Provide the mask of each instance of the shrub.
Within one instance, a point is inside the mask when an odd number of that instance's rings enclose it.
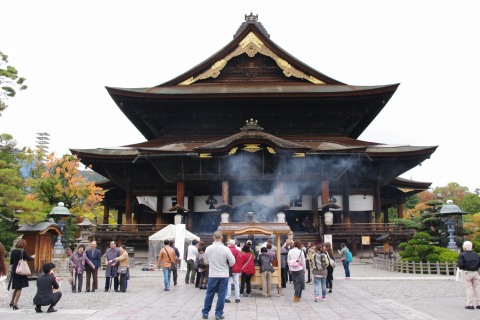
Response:
[[[473,246],[473,250],[478,253],[480,252],[480,240],[478,241],[474,241],[476,240],[472,241]]]
[[[426,261],[429,262],[434,263],[438,261],[440,261],[440,255],[436,253],[431,253],[426,256]]]
[[[440,254],[438,262],[447,262],[451,263],[459,261],[458,260],[458,253],[455,252],[445,248],[440,248],[443,249],[441,253]]]

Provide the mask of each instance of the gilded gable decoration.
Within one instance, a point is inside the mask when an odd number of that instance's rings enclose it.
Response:
[[[221,71],[232,58],[245,53],[252,58],[258,53],[272,58],[283,71],[284,75],[287,77],[293,76],[297,78],[304,79],[315,84],[326,84],[311,75],[307,75],[301,71],[295,68],[287,61],[279,57],[272,51],[251,31],[241,42],[240,40],[238,47],[233,51],[222,59],[216,62],[206,71],[195,77],[192,77],[178,84],[181,85],[189,85],[199,80],[210,78],[215,78],[219,76]]]

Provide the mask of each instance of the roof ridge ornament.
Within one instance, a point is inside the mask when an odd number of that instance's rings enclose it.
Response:
[[[258,20],[258,12],[255,16],[251,11],[249,15],[245,14],[245,21],[248,22],[252,22],[250,21],[257,22]]]
[[[246,120],[246,125],[239,129],[242,131],[262,131],[265,129],[258,125],[258,120],[255,120],[252,118],[248,120]]]

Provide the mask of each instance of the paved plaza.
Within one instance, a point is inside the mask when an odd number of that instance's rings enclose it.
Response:
[[[464,310],[465,294],[463,284],[454,281],[453,277],[422,276],[391,273],[374,269],[370,264],[354,263],[351,266],[352,280],[342,279],[343,271],[341,266],[336,268],[333,294],[327,294],[327,301],[314,302],[313,286],[307,284],[300,303],[293,303],[293,286],[288,283],[283,296],[274,295],[270,298],[263,298],[259,289],[255,290],[250,297],[241,297],[241,302],[225,304],[225,320],[330,319],[480,319],[480,310]],[[94,293],[73,293],[62,285],[63,296],[57,307],[58,312],[37,314],[31,303],[36,284],[31,280],[29,288],[24,289],[20,302],[20,310],[9,309],[6,302],[0,309],[0,319],[47,319],[51,320],[82,319],[91,320],[108,319],[112,320],[131,319],[201,319],[201,312],[206,290],[200,290],[184,283],[184,272],[180,272],[178,285],[174,287],[168,292],[163,291],[163,280],[162,271],[147,272],[138,267],[132,271],[132,276],[126,293],[103,292],[104,277],[99,278],[100,290]],[[208,319],[215,319],[213,306]]]

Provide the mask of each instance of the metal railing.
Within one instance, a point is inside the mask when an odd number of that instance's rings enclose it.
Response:
[[[373,233],[378,234],[382,233],[401,234],[413,234],[414,230],[410,228],[404,226],[391,223],[353,223],[351,224],[334,224],[329,227],[329,232],[333,234],[337,233],[352,234],[369,234]]]

